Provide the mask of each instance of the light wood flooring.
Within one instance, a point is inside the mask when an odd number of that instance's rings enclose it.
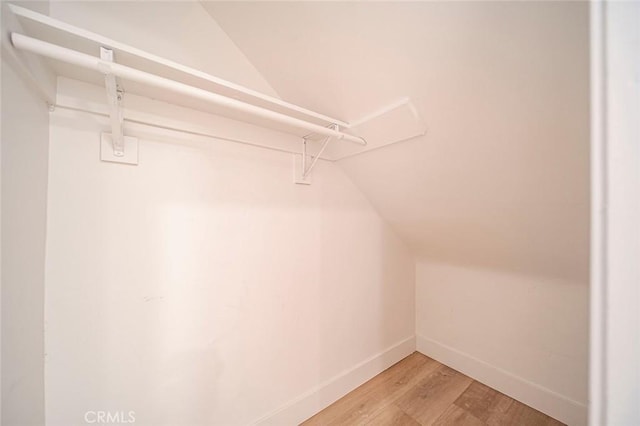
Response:
[[[373,378],[303,423],[304,426],[323,425],[398,425],[406,426],[449,425],[482,426],[515,425],[520,426],[563,425],[554,419],[484,385],[418,352],[414,353]]]

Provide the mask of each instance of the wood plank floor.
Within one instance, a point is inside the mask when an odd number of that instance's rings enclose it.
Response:
[[[373,378],[303,423],[304,426],[327,425],[392,425],[411,426],[444,425],[487,426],[512,425],[524,426],[563,425],[554,419],[484,385],[418,352],[414,353]]]

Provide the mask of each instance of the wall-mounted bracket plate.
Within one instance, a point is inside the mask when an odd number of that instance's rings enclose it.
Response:
[[[310,173],[304,176],[303,154],[293,154],[293,159],[294,183],[304,185],[311,185],[311,177]]]
[[[124,156],[115,156],[112,139],[112,134],[104,132],[101,135],[100,154],[100,158],[102,161],[136,165],[138,164],[138,138],[128,136],[124,136]]]

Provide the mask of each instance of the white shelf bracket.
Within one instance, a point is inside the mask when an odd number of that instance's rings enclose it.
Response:
[[[104,47],[100,47],[100,55],[99,70],[105,75],[105,86],[110,118],[111,134],[107,133],[101,133],[101,145],[100,156],[102,161],[136,165],[138,164],[138,139],[134,137],[125,136],[123,125],[123,110],[122,106],[123,92],[119,87],[117,78],[111,69],[111,63],[114,63],[114,59],[113,50]]]
[[[321,149],[319,151],[316,156],[309,156],[307,153],[307,144],[309,135],[303,137],[303,146],[301,162],[298,171],[298,167],[294,170],[295,176],[295,183],[308,185],[311,183],[310,178],[311,172],[327,147],[332,137],[333,136],[326,136],[322,143]],[[329,126],[337,132],[339,131],[339,127],[336,123]],[[311,162],[307,167],[308,157],[311,157]]]
[[[100,57],[103,61],[100,65],[102,71],[105,76],[105,83],[107,99],[110,110],[110,118],[112,134],[111,134],[113,150],[114,157],[125,157],[125,152],[122,105],[123,91],[118,86],[117,77],[111,72],[111,68],[108,63],[114,62],[113,50],[102,47],[100,49]]]
[[[303,139],[303,178],[307,178],[316,164],[318,160],[328,145],[328,144],[332,136],[328,136],[324,139],[322,147],[316,156],[311,156],[312,161],[308,167],[306,167],[307,149],[307,138]]]

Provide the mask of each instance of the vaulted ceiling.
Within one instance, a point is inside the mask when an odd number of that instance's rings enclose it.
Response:
[[[427,135],[344,160],[339,163],[421,258],[588,282],[589,163],[588,4],[578,2],[202,2],[209,13],[283,99],[348,121],[357,119],[406,95],[415,101],[428,127]]]

